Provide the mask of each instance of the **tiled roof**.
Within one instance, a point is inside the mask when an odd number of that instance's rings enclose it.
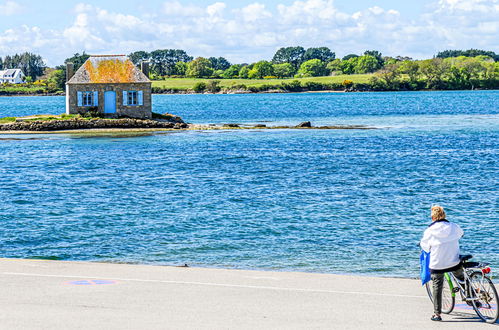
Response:
[[[125,55],[101,55],[99,56],[91,56],[78,70],[68,82],[69,84],[90,83],[132,83],[151,82]]]

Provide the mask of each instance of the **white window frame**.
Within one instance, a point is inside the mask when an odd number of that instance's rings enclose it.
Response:
[[[137,106],[139,105],[138,98],[138,92],[136,91],[128,91],[128,96],[127,94],[128,100],[127,104],[130,106]]]
[[[94,93],[89,91],[84,91],[86,92],[82,92],[82,106],[86,107],[90,107],[94,106]]]

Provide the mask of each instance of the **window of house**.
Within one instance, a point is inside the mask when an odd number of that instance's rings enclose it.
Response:
[[[129,91],[128,94],[128,105],[133,106],[139,105],[138,104],[138,95],[137,91]]]
[[[94,106],[94,102],[93,97],[94,93],[92,92],[83,92],[83,106]]]

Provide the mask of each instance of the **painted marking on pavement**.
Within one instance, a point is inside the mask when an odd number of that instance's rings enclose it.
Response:
[[[102,280],[94,279],[92,280],[85,280],[71,281],[66,283],[66,284],[73,285],[109,285],[118,283],[116,281],[108,280]]]
[[[155,283],[191,285],[221,287],[234,288],[257,289],[284,291],[306,292],[317,293],[325,293],[348,294],[371,296],[399,297],[408,298],[428,299],[428,296],[405,295],[399,294],[380,293],[370,292],[347,291],[331,290],[310,289],[290,288],[283,287],[261,286],[245,285],[216,283],[183,281],[161,280],[136,279],[128,278],[108,278],[108,280],[119,281]],[[33,274],[35,273],[21,273],[3,272],[2,275],[26,276],[35,277],[62,278],[78,278],[101,279],[96,277],[67,275]]]

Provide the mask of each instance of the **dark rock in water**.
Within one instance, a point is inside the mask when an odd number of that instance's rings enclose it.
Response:
[[[308,128],[312,127],[311,122],[309,121],[305,122],[303,122],[296,126],[298,128]]]
[[[241,127],[237,124],[224,124],[223,127],[237,128]]]
[[[258,124],[253,126],[256,128],[265,128],[268,126],[264,124]]]

